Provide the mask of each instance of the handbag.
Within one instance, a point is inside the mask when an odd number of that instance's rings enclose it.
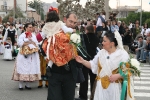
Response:
[[[78,68],[77,78],[76,83],[81,83],[85,81],[84,74],[83,76],[82,68]]]

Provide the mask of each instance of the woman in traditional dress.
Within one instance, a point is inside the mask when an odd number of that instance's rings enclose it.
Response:
[[[97,55],[95,56],[93,60],[89,61],[84,60],[82,57],[78,56],[76,57],[76,61],[80,63],[81,63],[88,68],[90,68],[94,74],[97,74],[97,79],[96,77],[97,82],[95,90],[94,98],[92,99],[97,100],[122,100],[124,99],[120,99],[121,95],[121,83],[120,79],[122,79],[122,76],[117,72],[120,63],[123,62],[127,62],[129,58],[129,56],[127,52],[123,49],[121,36],[120,36],[118,32],[115,32],[115,34],[113,33],[107,33],[104,35],[102,45],[103,43],[103,49],[99,51]],[[130,98],[129,97],[127,93],[127,100],[134,100],[134,97]],[[133,89],[133,87],[130,88]],[[133,92],[132,90],[131,92]]]
[[[16,60],[15,67],[13,75],[12,80],[19,81],[19,89],[22,90],[23,90],[23,82],[25,82],[26,83],[25,88],[30,90],[31,88],[29,82],[31,82],[36,81],[41,79],[40,70],[40,61],[38,52],[33,53],[29,55],[26,57],[22,54],[20,53],[22,52],[19,52],[17,57]],[[24,46],[28,46],[30,44],[34,44],[32,45],[38,46],[38,42],[35,35],[32,33],[30,32],[32,32],[32,25],[31,23],[27,23],[25,26],[25,28],[26,32],[22,33],[19,37],[18,41],[18,45],[19,45],[21,49]],[[26,33],[31,33],[31,36],[32,35],[29,39],[30,41],[25,42],[24,40],[28,39],[26,36]]]

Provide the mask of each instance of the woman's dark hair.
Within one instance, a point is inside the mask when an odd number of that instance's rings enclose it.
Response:
[[[115,34],[110,32],[109,32],[105,33],[104,37],[105,35],[112,43],[113,41],[116,47],[118,45],[118,43],[115,37]]]
[[[81,24],[82,26],[84,23],[84,21],[82,21]]]
[[[96,20],[93,20],[93,24],[96,25]]]
[[[94,33],[94,29],[93,25],[88,25],[86,28],[86,29],[88,32],[89,33]]]
[[[32,25],[32,23],[27,23],[24,25],[24,29],[26,32],[26,28],[30,25]]]
[[[34,23],[32,23],[33,28],[36,24]]]
[[[13,22],[12,24],[11,22],[10,26],[14,26]]]
[[[143,39],[143,36],[138,36],[138,40],[139,38]]]
[[[43,24],[42,23],[41,28],[43,28],[45,24]]]
[[[106,12],[104,11],[102,11],[102,15],[106,15]]]
[[[52,21],[57,22],[60,20],[59,17],[59,16],[56,11],[51,11],[47,13],[46,23],[47,22],[54,22]]]

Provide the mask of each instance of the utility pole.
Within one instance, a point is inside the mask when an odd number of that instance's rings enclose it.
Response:
[[[141,1],[141,8],[140,19],[140,26],[142,26],[142,0]]]
[[[7,15],[7,2],[5,1],[7,0],[3,1],[4,5],[4,9],[6,12]]]
[[[105,8],[104,7],[106,14],[106,20],[110,19],[109,18],[109,0],[104,0]]]
[[[15,21],[15,17],[16,7],[16,0],[14,0],[14,5],[13,16],[14,21]]]

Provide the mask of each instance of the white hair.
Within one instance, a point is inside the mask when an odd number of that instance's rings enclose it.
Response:
[[[121,21],[119,21],[117,22],[121,24]]]

